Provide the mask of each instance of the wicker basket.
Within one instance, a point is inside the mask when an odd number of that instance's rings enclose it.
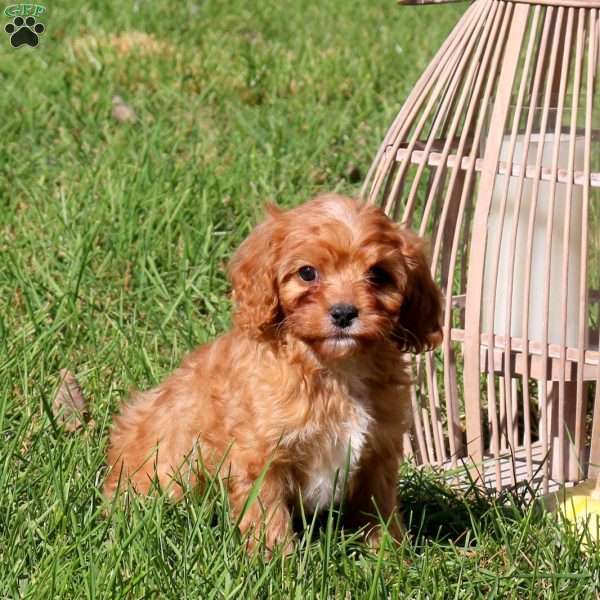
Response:
[[[413,396],[414,430],[410,447],[418,462],[456,467],[466,460],[488,485],[499,487],[539,481],[544,492],[559,484],[595,475],[600,464],[600,353],[599,349],[600,263],[600,103],[595,90],[598,70],[600,0],[477,0],[473,2],[415,86],[384,139],[363,188],[363,197],[431,240],[432,270],[445,295],[444,338],[442,348],[417,360],[417,382]]]

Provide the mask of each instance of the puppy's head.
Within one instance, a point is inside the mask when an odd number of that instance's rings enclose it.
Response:
[[[430,275],[422,241],[414,234],[398,226],[376,207],[360,204],[350,198],[328,193],[285,213],[271,206],[268,218],[245,240],[233,258],[230,267],[236,306],[235,321],[239,327],[258,337],[276,337],[285,332],[309,344],[316,353],[327,359],[342,359],[365,350],[376,341],[386,339],[394,342],[404,351],[420,352],[438,344],[441,339],[441,309],[440,294]]]

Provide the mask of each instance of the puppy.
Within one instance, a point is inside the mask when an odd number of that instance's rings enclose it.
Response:
[[[368,539],[376,545],[380,535],[378,514],[389,523],[390,532],[399,539],[401,532],[397,511],[396,485],[403,434],[410,426],[409,377],[405,353],[429,349],[441,341],[440,294],[431,278],[421,240],[389,219],[380,209],[329,193],[285,212],[270,206],[268,218],[251,233],[233,257],[229,269],[235,305],[233,329],[210,344],[194,349],[175,372],[154,389],[136,394],[114,421],[107,458],[111,469],[105,484],[105,495],[112,496],[121,482],[141,493],[148,492],[153,479],[177,498],[185,485],[200,485],[203,471],[224,477],[233,511],[240,515],[253,485],[260,481],[259,499],[245,509],[239,529],[250,532],[250,543],[263,534],[268,548],[291,541],[291,509],[298,500],[309,511],[317,511],[339,500],[344,487],[345,511],[354,527],[366,525]]]

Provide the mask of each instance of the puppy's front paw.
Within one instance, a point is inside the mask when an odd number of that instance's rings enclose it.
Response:
[[[376,524],[366,529],[364,534],[367,545],[371,548],[376,550],[381,547],[383,537],[387,531],[390,537],[394,542],[399,543],[408,535],[404,526],[397,515],[394,515],[390,520],[385,528],[382,524]]]
[[[251,509],[244,517],[240,523],[240,531],[247,536],[247,550],[251,553],[258,551],[263,540],[266,553],[266,557],[270,559],[275,552],[279,551],[286,555],[292,554],[294,547],[294,535],[292,531],[290,516],[286,508],[279,508],[269,513]]]

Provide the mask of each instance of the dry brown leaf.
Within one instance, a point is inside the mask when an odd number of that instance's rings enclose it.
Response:
[[[67,431],[72,432],[82,427],[85,421],[87,413],[87,404],[77,380],[73,374],[67,369],[60,369],[60,385],[52,405],[52,410],[57,422]]]
[[[113,96],[112,101],[112,115],[114,119],[122,123],[129,122],[135,122],[137,118],[136,114],[132,107],[127,104],[120,96]]]

